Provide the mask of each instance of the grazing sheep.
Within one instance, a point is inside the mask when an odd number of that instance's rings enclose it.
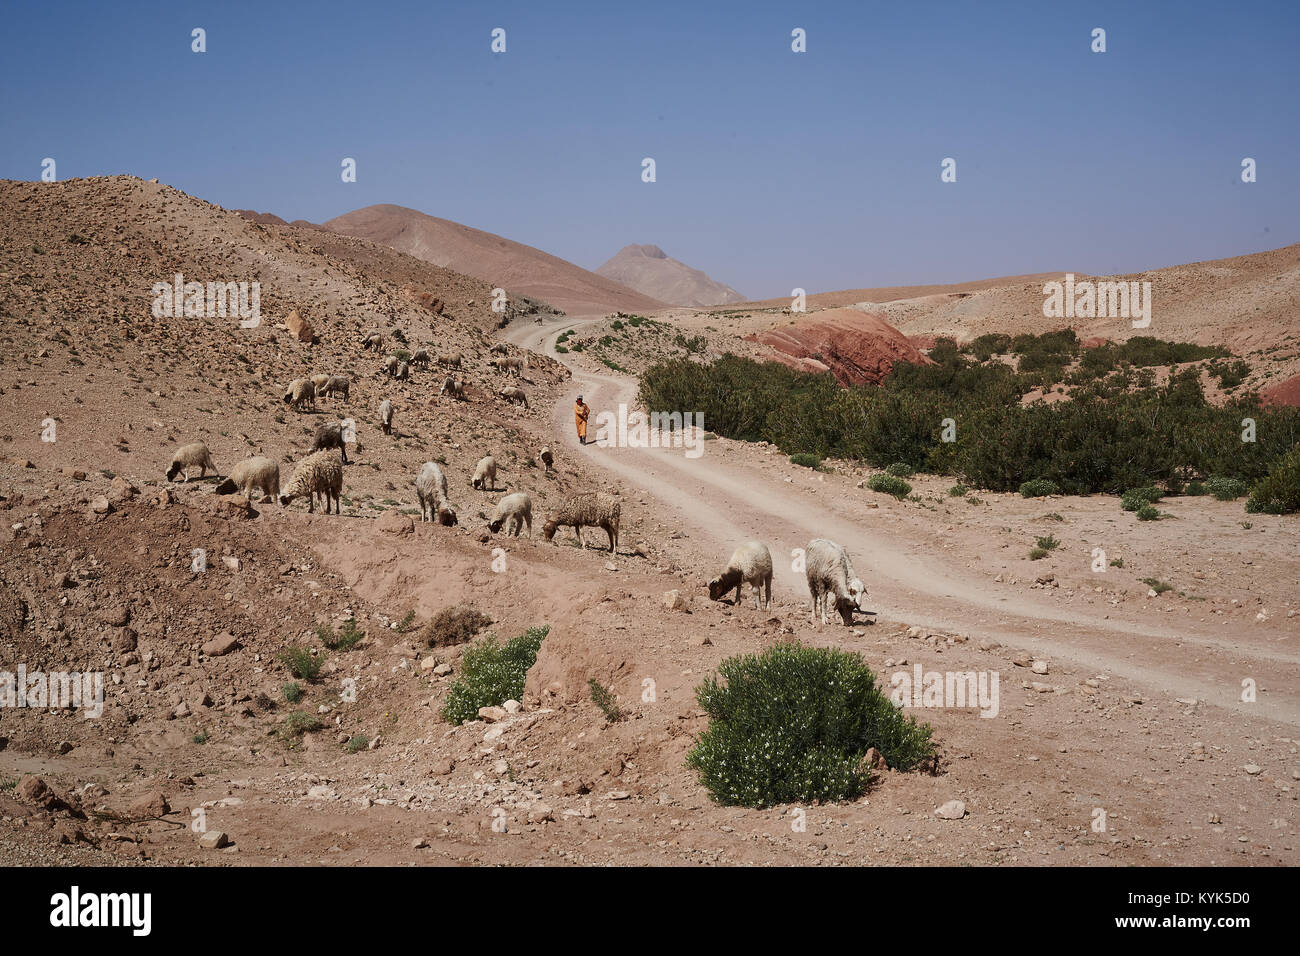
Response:
[[[330,504],[332,499],[335,514],[339,513],[339,501],[342,489],[342,463],[340,458],[333,450],[316,452],[302,459],[298,464],[290,481],[277,498],[283,507],[296,498],[310,495],[308,512],[313,512],[317,497],[321,497],[326,505],[326,514],[330,514]]]
[[[390,400],[384,398],[379,407],[380,423],[384,434],[391,434],[391,430],[394,412],[394,407]]]
[[[383,341],[383,337],[381,333],[377,331],[372,331],[364,337],[362,344],[364,349],[378,351],[382,349]]]
[[[436,462],[424,462],[415,481],[416,490],[420,505],[422,520],[436,521],[445,526],[453,526],[457,524],[457,517],[454,509],[448,501],[446,476]]]
[[[505,358],[493,359],[489,364],[506,373],[522,378],[522,371],[525,366],[524,360],[517,357],[507,357]]]
[[[554,462],[553,455],[549,447],[542,447],[539,457],[545,466],[545,470],[549,472],[553,469]]]
[[[328,449],[335,449],[340,450],[344,466],[348,463],[346,455],[346,437],[342,423],[337,422],[319,424],[315,432],[311,451],[315,452]]]
[[[546,540],[552,540],[558,526],[573,526],[581,547],[586,548],[581,534],[584,526],[597,527],[606,531],[609,537],[611,554],[616,551],[621,515],[621,504],[609,495],[597,492],[578,493],[565,500],[559,509],[551,514],[543,528]]]
[[[350,383],[350,377],[346,374],[342,375],[330,375],[324,391],[332,397],[341,394],[344,399],[349,399]]]
[[[421,347],[415,351],[410,360],[412,366],[418,365],[427,367],[431,359],[427,348]]]
[[[440,366],[459,369],[462,365],[462,355],[459,353],[450,353],[444,354],[440,353],[437,357],[437,364]]]
[[[500,396],[513,403],[517,403],[522,404],[525,408],[529,407],[525,392],[520,388],[513,386],[502,389],[499,393]]]
[[[213,470],[215,476],[220,473],[212,460],[209,450],[204,442],[200,441],[180,446],[176,451],[166,472],[167,481],[173,481],[178,473],[184,472],[184,481],[188,481],[190,468],[199,467],[201,471],[200,478],[205,477],[208,469]]]
[[[822,624],[827,623],[828,604],[832,600],[845,625],[852,625],[854,611],[860,609],[860,602],[865,593],[861,581],[855,577],[847,553],[840,545],[825,539],[815,539],[809,543],[805,555],[806,576],[812,600],[811,621],[816,623],[819,610]]]
[[[328,374],[319,373],[309,376],[318,396],[322,394],[328,383],[330,378]]]
[[[523,492],[516,492],[505,497],[497,504],[494,516],[489,523],[490,530],[494,533],[499,532],[504,524],[510,523],[507,533],[517,537],[522,525],[526,525],[531,539],[532,502],[529,495]]]
[[[386,359],[382,370],[390,377],[395,376],[402,361],[395,355],[389,355]]]
[[[489,354],[496,354],[509,355],[509,346],[503,342],[498,342],[489,349]]]
[[[463,379],[455,379],[452,375],[448,374],[439,393],[440,396],[450,392],[453,398],[459,400],[466,400],[465,383]]]
[[[715,601],[720,600],[734,588],[735,592],[733,605],[739,604],[742,589],[745,582],[752,585],[756,608],[766,606],[770,608],[773,573],[772,557],[766,545],[758,541],[751,541],[740,546],[733,552],[726,568],[719,576],[708,582],[709,597]]]
[[[409,364],[405,362],[400,362],[395,373],[396,380],[409,380]]]
[[[488,455],[478,461],[472,479],[472,487],[483,490],[496,490],[496,481],[497,465],[494,458]]]
[[[256,456],[243,460],[233,467],[228,477],[215,488],[217,494],[232,494],[237,491],[242,493],[246,500],[251,499],[251,489],[256,486],[262,496],[278,497],[280,490],[280,473],[278,463],[266,457]]]
[[[295,379],[287,388],[283,398],[284,402],[293,406],[296,410],[301,411],[305,405],[314,409],[316,392],[315,387],[310,379]]]

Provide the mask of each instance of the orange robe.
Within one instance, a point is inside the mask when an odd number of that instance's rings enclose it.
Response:
[[[587,424],[590,411],[589,406],[584,403],[575,403],[574,409],[577,432],[579,437],[585,439],[587,432]]]

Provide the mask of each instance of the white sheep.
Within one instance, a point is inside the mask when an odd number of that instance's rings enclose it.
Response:
[[[462,355],[459,353],[440,353],[437,357],[437,364],[440,366],[459,369],[462,365]]]
[[[204,442],[200,441],[180,446],[176,451],[166,472],[167,481],[173,481],[178,473],[184,472],[184,481],[188,481],[190,468],[197,467],[201,470],[200,478],[205,477],[208,469],[213,470],[214,475],[218,475],[219,471],[213,462],[208,448]]]
[[[525,366],[523,359],[516,357],[505,357],[491,360],[490,364],[506,374],[512,374],[517,377],[522,377],[522,371]]]
[[[280,470],[277,462],[263,456],[254,456],[240,462],[232,468],[229,476],[215,488],[217,494],[232,494],[237,491],[242,493],[246,500],[251,498],[251,489],[256,486],[262,496],[278,497],[280,490]]]
[[[543,527],[544,537],[550,542],[559,526],[573,526],[581,547],[585,549],[582,531],[583,526],[597,527],[606,531],[609,537],[611,554],[616,551],[621,515],[621,504],[609,495],[597,492],[587,492],[574,495],[565,500],[559,509],[552,513]]]
[[[390,377],[396,375],[401,362],[398,356],[390,354],[386,359],[383,368],[384,372]]]
[[[547,472],[552,471],[554,464],[553,454],[551,450],[548,446],[542,448],[539,455],[540,459],[543,463]]]
[[[346,374],[335,374],[330,375],[326,384],[324,394],[328,394],[332,397],[341,394],[344,399],[349,399],[350,383],[350,376]]]
[[[427,348],[422,347],[415,350],[410,360],[412,366],[418,365],[423,366],[427,366],[431,360],[429,352]]]
[[[733,605],[739,605],[742,588],[745,583],[752,585],[756,608],[764,606],[770,607],[773,575],[773,564],[769,548],[760,541],[750,541],[736,548],[731,557],[726,568],[719,576],[708,582],[708,589],[711,600],[720,600],[734,588],[735,592]]]
[[[865,588],[860,579],[855,577],[846,551],[839,545],[826,539],[815,539],[809,543],[805,553],[805,572],[812,600],[811,621],[815,624],[820,611],[822,624],[827,623],[828,603],[832,600],[845,625],[852,625],[854,611],[861,610],[861,604],[865,596]]]
[[[329,383],[330,375],[322,373],[314,374],[309,377],[318,395],[322,394]]]
[[[394,411],[394,406],[390,400],[384,399],[380,404],[379,408],[380,422],[383,433],[387,435],[391,433]]]
[[[509,346],[503,342],[498,342],[491,347],[490,354],[496,354],[509,355]]]
[[[430,461],[424,463],[415,481],[416,490],[421,510],[421,519],[430,521],[437,520],[441,525],[452,526],[457,525],[457,516],[447,497],[447,483],[445,475],[437,463]]]
[[[472,487],[483,490],[496,490],[497,463],[491,455],[481,458],[476,466],[472,479]]]
[[[332,499],[335,514],[339,513],[339,501],[342,489],[342,463],[338,454],[333,450],[316,452],[304,458],[299,462],[289,483],[278,496],[280,505],[285,506],[295,498],[309,495],[309,512],[314,512],[314,505],[319,495],[326,505],[326,514],[330,514],[330,505]]]
[[[526,394],[523,389],[515,386],[510,386],[500,390],[499,395],[503,398],[512,403],[522,404],[525,408],[529,408]]]
[[[410,371],[408,362],[399,362],[395,375],[398,380],[409,380]]]
[[[310,379],[300,378],[290,383],[283,397],[284,403],[293,405],[295,409],[301,411],[305,405],[314,409],[316,392],[315,386]]]
[[[363,338],[362,344],[364,349],[378,351],[382,349],[383,339],[383,335],[377,331],[372,331]]]
[[[489,524],[490,530],[495,534],[508,523],[507,533],[517,537],[522,525],[527,525],[528,535],[531,539],[532,504],[530,496],[523,492],[516,492],[505,497],[497,504],[494,515]]]

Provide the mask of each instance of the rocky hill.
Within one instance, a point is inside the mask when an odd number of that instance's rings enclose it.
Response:
[[[745,297],[734,289],[715,281],[703,272],[666,255],[658,246],[633,244],[626,246],[597,269],[596,273],[662,302],[678,306],[698,307],[729,304],[744,301]]]

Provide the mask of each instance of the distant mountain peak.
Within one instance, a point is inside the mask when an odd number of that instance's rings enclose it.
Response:
[[[728,286],[717,282],[704,273],[670,257],[658,245],[633,243],[624,247],[612,258],[595,270],[597,274],[617,282],[644,295],[678,306],[699,307],[746,301],[745,296]]]

